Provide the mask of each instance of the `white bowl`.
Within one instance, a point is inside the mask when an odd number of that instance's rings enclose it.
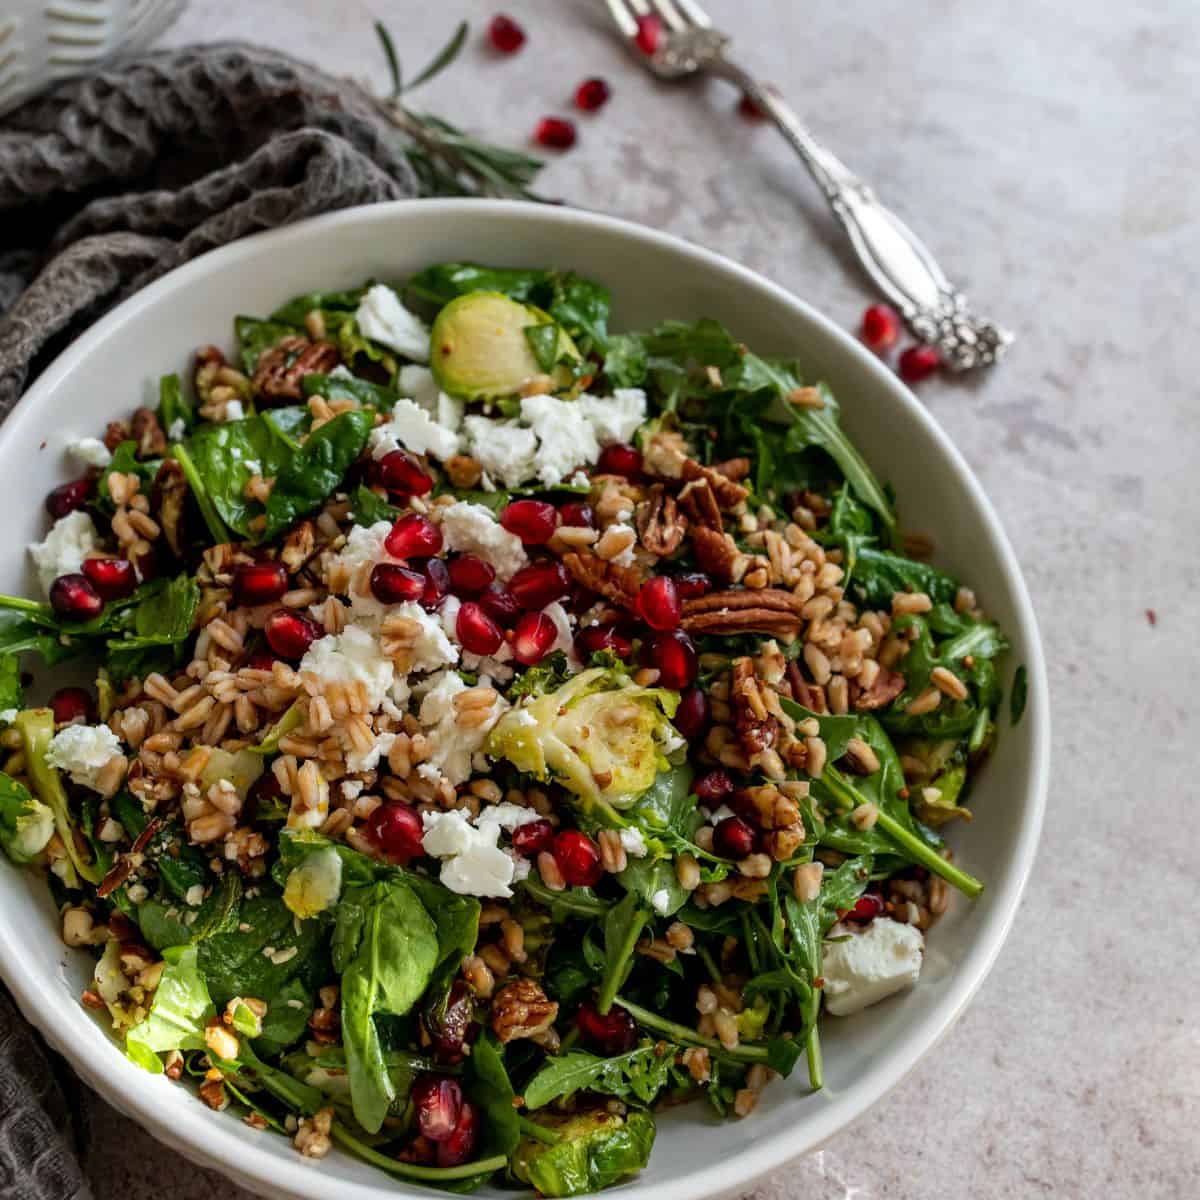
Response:
[[[0,503],[9,531],[0,554],[0,589],[32,588],[24,544],[43,536],[42,496],[64,477],[63,447],[69,437],[92,434],[151,395],[160,374],[186,369],[191,349],[203,342],[229,344],[234,313],[264,314],[293,293],[353,286],[368,277],[399,278],[429,263],[448,260],[570,267],[611,287],[618,327],[641,327],[665,318],[716,317],[755,349],[792,354],[840,397],[846,427],[881,477],[895,485],[906,526],[935,535],[939,561],[968,580],[1014,642],[1004,676],[1024,662],[1029,672],[1029,709],[1015,730],[1002,718],[999,746],[973,793],[974,820],[950,833],[959,861],[987,883],[978,902],[958,898],[932,934],[918,987],[852,1018],[827,1018],[822,1030],[827,1088],[809,1095],[803,1071],[770,1086],[751,1120],[718,1123],[698,1104],[664,1114],[650,1167],[621,1190],[631,1200],[698,1200],[743,1190],[765,1173],[820,1144],[879,1100],[945,1032],[983,980],[1007,935],[1035,854],[1045,799],[1049,736],[1048,694],[1042,651],[1024,581],[996,515],[956,449],[907,389],[852,338],[789,293],[724,258],[649,229],[576,211],[514,203],[452,200],[387,203],[323,217],[233,243],[176,270],[124,303],[70,347],[40,378],[0,431]],[[0,869],[0,970],[25,1014],[95,1090],[165,1143],[255,1191],[310,1200],[378,1200],[410,1188],[338,1153],[314,1165],[281,1138],[208,1111],[190,1092],[134,1068],[78,1002],[91,962],[59,944],[57,918],[42,880],[8,868]]]

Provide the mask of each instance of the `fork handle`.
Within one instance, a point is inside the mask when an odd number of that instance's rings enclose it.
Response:
[[[740,87],[771,119],[802,159],[847,234],[861,264],[881,292],[896,306],[912,331],[921,341],[938,346],[948,367],[960,371],[996,363],[1012,341],[1012,333],[972,313],[965,296],[951,284],[924,243],[897,216],[877,199],[872,189],[814,137],[791,108],[774,93],[725,58],[712,65],[713,71]]]

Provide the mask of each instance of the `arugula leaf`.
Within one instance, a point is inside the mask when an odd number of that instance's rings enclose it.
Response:
[[[534,871],[518,885],[539,903],[550,910],[553,919],[558,922],[574,917],[596,918],[605,916],[612,906],[611,902],[597,897],[591,889],[586,887],[572,887],[560,892],[549,889]]]
[[[620,902],[608,911],[603,923],[604,937],[605,969],[598,991],[597,1008],[603,1014],[608,1012],[616,994],[625,981],[632,967],[637,942],[649,917],[649,909],[642,907],[641,896],[631,889]]]
[[[161,1073],[164,1068],[159,1053],[171,1050],[201,1050],[205,1048],[204,1030],[215,1009],[198,962],[198,949],[194,946],[176,946],[163,951],[165,965],[147,1017],[127,1032],[125,1053],[135,1063],[151,1073]]]
[[[353,518],[356,525],[368,527],[381,521],[393,522],[401,515],[401,510],[380,497],[367,486],[360,483],[351,495],[351,501]]]
[[[554,691],[563,685],[572,674],[565,652],[555,651],[539,663],[527,669],[512,682],[506,694],[511,704],[522,698],[529,696],[542,696]]]
[[[648,366],[646,348],[641,338],[635,334],[618,334],[609,336],[603,371],[605,376],[614,388],[640,387],[645,383]]]
[[[646,1105],[652,1104],[661,1091],[670,1085],[677,1048],[660,1042],[644,1042],[632,1051],[611,1057],[602,1057],[576,1049],[548,1061],[522,1090],[527,1109],[537,1110],[560,1098],[585,1090],[633,1100]]]

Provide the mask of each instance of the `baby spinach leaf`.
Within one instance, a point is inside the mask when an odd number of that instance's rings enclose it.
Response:
[[[176,946],[163,951],[165,966],[147,1017],[127,1032],[126,1055],[144,1069],[153,1073],[161,1073],[164,1068],[159,1053],[171,1050],[201,1050],[205,1048],[204,1029],[215,1010],[203,975],[198,966],[198,949],[194,946]]]
[[[612,906],[611,902],[597,897],[591,889],[586,887],[572,887],[560,892],[548,888],[534,871],[519,885],[526,893],[550,911],[553,919],[558,923],[573,917],[595,918],[604,916]]]
[[[491,1033],[485,1033],[472,1047],[467,1063],[465,1090],[468,1096],[484,1113],[480,1152],[484,1157],[499,1154],[510,1156],[520,1140],[520,1123],[514,1104],[514,1091],[504,1064],[502,1052]]]
[[[474,897],[457,894],[425,876],[405,871],[402,876],[434,920],[437,932],[437,953],[436,964],[430,980],[430,991],[446,988],[457,973],[463,957],[474,952],[477,944],[481,904]]]
[[[11,709],[21,709],[23,705],[23,693],[18,658],[15,653],[6,653],[0,648],[0,711]]]
[[[275,320],[264,320],[239,314],[234,321],[235,335],[238,341],[243,372],[252,375],[262,354],[275,345],[283,338],[304,333],[302,321],[294,323]]]
[[[400,363],[394,353],[386,347],[365,337],[353,316],[349,316],[338,324],[336,334],[338,347],[344,361],[352,366],[364,366],[356,361],[360,355],[377,368],[385,373],[390,385],[396,380]]]
[[[558,357],[558,346],[560,338],[559,327],[554,322],[526,326],[523,331],[536,360],[543,371],[549,373],[555,367]]]
[[[303,378],[302,385],[305,396],[320,395],[330,401],[346,399],[353,400],[363,407],[373,408],[382,412],[390,412],[399,398],[399,393],[393,389],[365,380],[342,370],[328,374],[310,373]]]
[[[97,509],[110,516],[116,511],[108,484],[108,479],[114,473],[132,475],[139,479],[144,492],[148,495],[161,464],[162,459],[142,460],[137,457],[138,443],[132,439],[120,443],[113,452],[110,462],[101,472],[97,480],[93,504]]]
[[[334,292],[311,292],[293,298],[273,312],[270,317],[271,321],[297,327],[303,327],[307,313],[319,309],[326,317],[328,327],[330,314],[354,314],[369,284],[358,288]]]
[[[113,681],[120,682],[137,673],[146,660],[146,652],[181,646],[191,635],[200,599],[199,587],[190,575],[181,574],[144,598],[130,613],[125,632],[108,640],[107,668]]]
[[[179,375],[172,373],[161,377],[159,385],[159,406],[157,415],[160,425],[170,438],[170,429],[178,421],[182,421],[185,432],[190,430],[195,422],[195,415],[192,405],[184,395]]]
[[[557,1099],[587,1090],[650,1105],[670,1083],[677,1048],[660,1042],[643,1042],[640,1046],[629,1052],[611,1057],[602,1057],[576,1049],[549,1060],[523,1088],[523,1098],[528,1109],[537,1110]]]
[[[351,494],[351,501],[353,518],[356,525],[368,527],[381,521],[393,522],[401,515],[401,510],[380,497],[373,491],[361,483]]]

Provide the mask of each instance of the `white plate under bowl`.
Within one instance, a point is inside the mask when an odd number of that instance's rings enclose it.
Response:
[[[664,1114],[649,1169],[620,1189],[629,1200],[698,1200],[732,1193],[825,1140],[881,1098],[945,1032],[983,980],[1006,937],[1035,855],[1045,799],[1049,736],[1048,696],[1042,652],[1026,587],[997,516],[954,446],[903,385],[845,332],[782,289],[726,259],[643,227],[567,209],[514,203],[452,200],[401,202],[351,210],[252,237],[205,255],[135,295],[79,339],[43,374],[0,430],[0,511],[6,514],[0,558],[0,590],[32,588],[24,545],[45,535],[43,496],[66,477],[65,443],[152,399],[159,375],[186,370],[193,347],[209,342],[230,346],[235,313],[265,314],[294,293],[350,287],[371,276],[397,280],[428,264],[448,260],[570,268],[610,286],[617,328],[640,328],[665,318],[715,317],[756,350],[795,355],[811,379],[826,379],[841,402],[845,426],[881,478],[895,486],[906,526],[935,535],[940,563],[968,580],[1013,641],[1004,677],[1022,662],[1029,669],[1029,706],[1017,729],[1003,717],[998,749],[972,792],[973,821],[949,834],[960,863],[987,882],[976,903],[958,897],[931,937],[918,987],[852,1018],[826,1018],[822,1031],[827,1087],[809,1095],[803,1071],[770,1085],[752,1119],[720,1123],[698,1104]],[[6,866],[0,868],[0,970],[24,1012],[92,1087],[162,1141],[258,1193],[314,1200],[377,1200],[417,1190],[337,1153],[318,1163],[303,1159],[286,1140],[209,1111],[186,1090],[132,1066],[77,1000],[90,972],[88,957],[60,945],[56,915],[42,880]]]

